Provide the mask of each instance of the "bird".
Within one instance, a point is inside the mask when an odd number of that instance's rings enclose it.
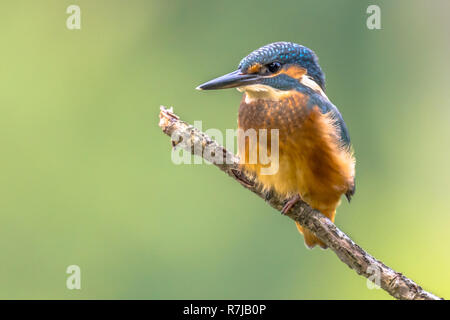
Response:
[[[241,168],[245,174],[254,177],[264,190],[272,192],[285,201],[281,212],[285,214],[299,201],[305,202],[334,222],[336,211],[344,194],[349,202],[355,192],[355,157],[348,130],[341,113],[325,94],[325,76],[318,62],[318,58],[314,51],[302,45],[291,42],[276,42],[264,46],[250,53],[240,61],[237,70],[207,82],[197,87],[198,90],[212,90],[234,88],[243,93],[238,112],[238,155],[241,159]],[[261,173],[268,165],[259,160],[249,161],[252,150],[264,150],[269,154],[273,153],[271,146],[264,146],[262,142],[261,129],[269,131],[266,142],[273,131],[277,129],[278,139],[278,170],[270,175]],[[297,229],[303,235],[305,244],[309,249],[317,245],[324,249],[328,247],[311,232],[296,222]],[[244,135],[247,130],[256,130],[257,140]]]

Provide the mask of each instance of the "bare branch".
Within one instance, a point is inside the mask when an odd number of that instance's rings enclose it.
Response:
[[[388,267],[365,251],[350,239],[345,233],[340,230],[326,217],[318,211],[313,209],[304,202],[299,202],[285,215],[298,222],[305,228],[309,230],[321,240],[338,256],[340,260],[361,275],[373,281],[392,296],[398,299],[411,300],[441,300],[437,296],[424,290],[420,286],[410,279]],[[172,147],[180,147],[211,162],[221,170],[239,182],[242,186],[251,191],[263,199],[272,207],[281,212],[283,201],[272,194],[262,192],[252,180],[241,173],[239,166],[239,159],[233,154],[217,143],[205,134],[182,120],[170,110],[161,106],[159,125],[165,134],[172,137]],[[220,162],[214,155],[222,154]]]

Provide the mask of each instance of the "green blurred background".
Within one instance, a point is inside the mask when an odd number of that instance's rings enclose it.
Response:
[[[357,192],[351,205],[343,201],[335,223],[371,254],[438,295],[450,298],[450,201],[450,104],[449,19],[450,1],[241,1],[61,1],[1,1],[0,157],[0,298],[79,299],[200,299],[390,299],[382,290],[368,290],[365,280],[339,261],[330,250],[307,250],[294,225],[212,166],[172,164],[169,140],[157,127],[160,104],[171,106],[186,121],[203,120],[203,128],[235,128],[240,94],[235,90],[203,93],[193,90],[198,84],[233,70],[244,55],[267,43],[284,40],[300,43],[315,50],[327,77],[327,94],[345,117],[357,156]],[[366,29],[366,7],[375,3],[381,6],[382,30]],[[67,290],[65,268],[73,264],[81,266],[82,290]],[[81,30],[66,29],[66,9],[71,3],[81,6]]]

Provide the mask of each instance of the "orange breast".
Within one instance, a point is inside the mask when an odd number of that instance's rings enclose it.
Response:
[[[284,198],[298,193],[315,209],[333,212],[340,200],[341,195],[347,191],[353,183],[354,169],[354,160],[351,151],[341,146],[337,132],[332,120],[328,114],[322,114],[317,106],[312,108],[307,108],[308,97],[294,90],[291,94],[277,101],[260,99],[245,102],[245,94],[240,106],[238,123],[240,139],[239,152],[244,170],[255,176],[264,188],[274,190]],[[275,153],[273,147],[261,142],[259,129],[269,129],[267,142],[271,140],[270,129],[278,129],[279,134],[278,157],[279,164],[278,171],[273,174],[263,174],[261,169],[268,167],[258,158],[256,163],[249,163],[250,156],[255,149],[257,154],[265,152],[269,155]],[[247,136],[241,137],[249,129],[256,129],[256,141]]]

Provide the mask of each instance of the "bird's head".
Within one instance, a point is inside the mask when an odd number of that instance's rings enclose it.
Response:
[[[314,52],[310,49],[301,45],[289,42],[275,42],[262,47],[254,51],[241,60],[237,70],[225,75],[207,82],[197,87],[198,90],[209,90],[231,88],[237,88],[241,91],[258,90],[266,90],[263,88],[268,88],[280,90],[289,90],[295,88],[300,82],[314,89],[325,91],[325,77],[318,63],[318,59]]]

